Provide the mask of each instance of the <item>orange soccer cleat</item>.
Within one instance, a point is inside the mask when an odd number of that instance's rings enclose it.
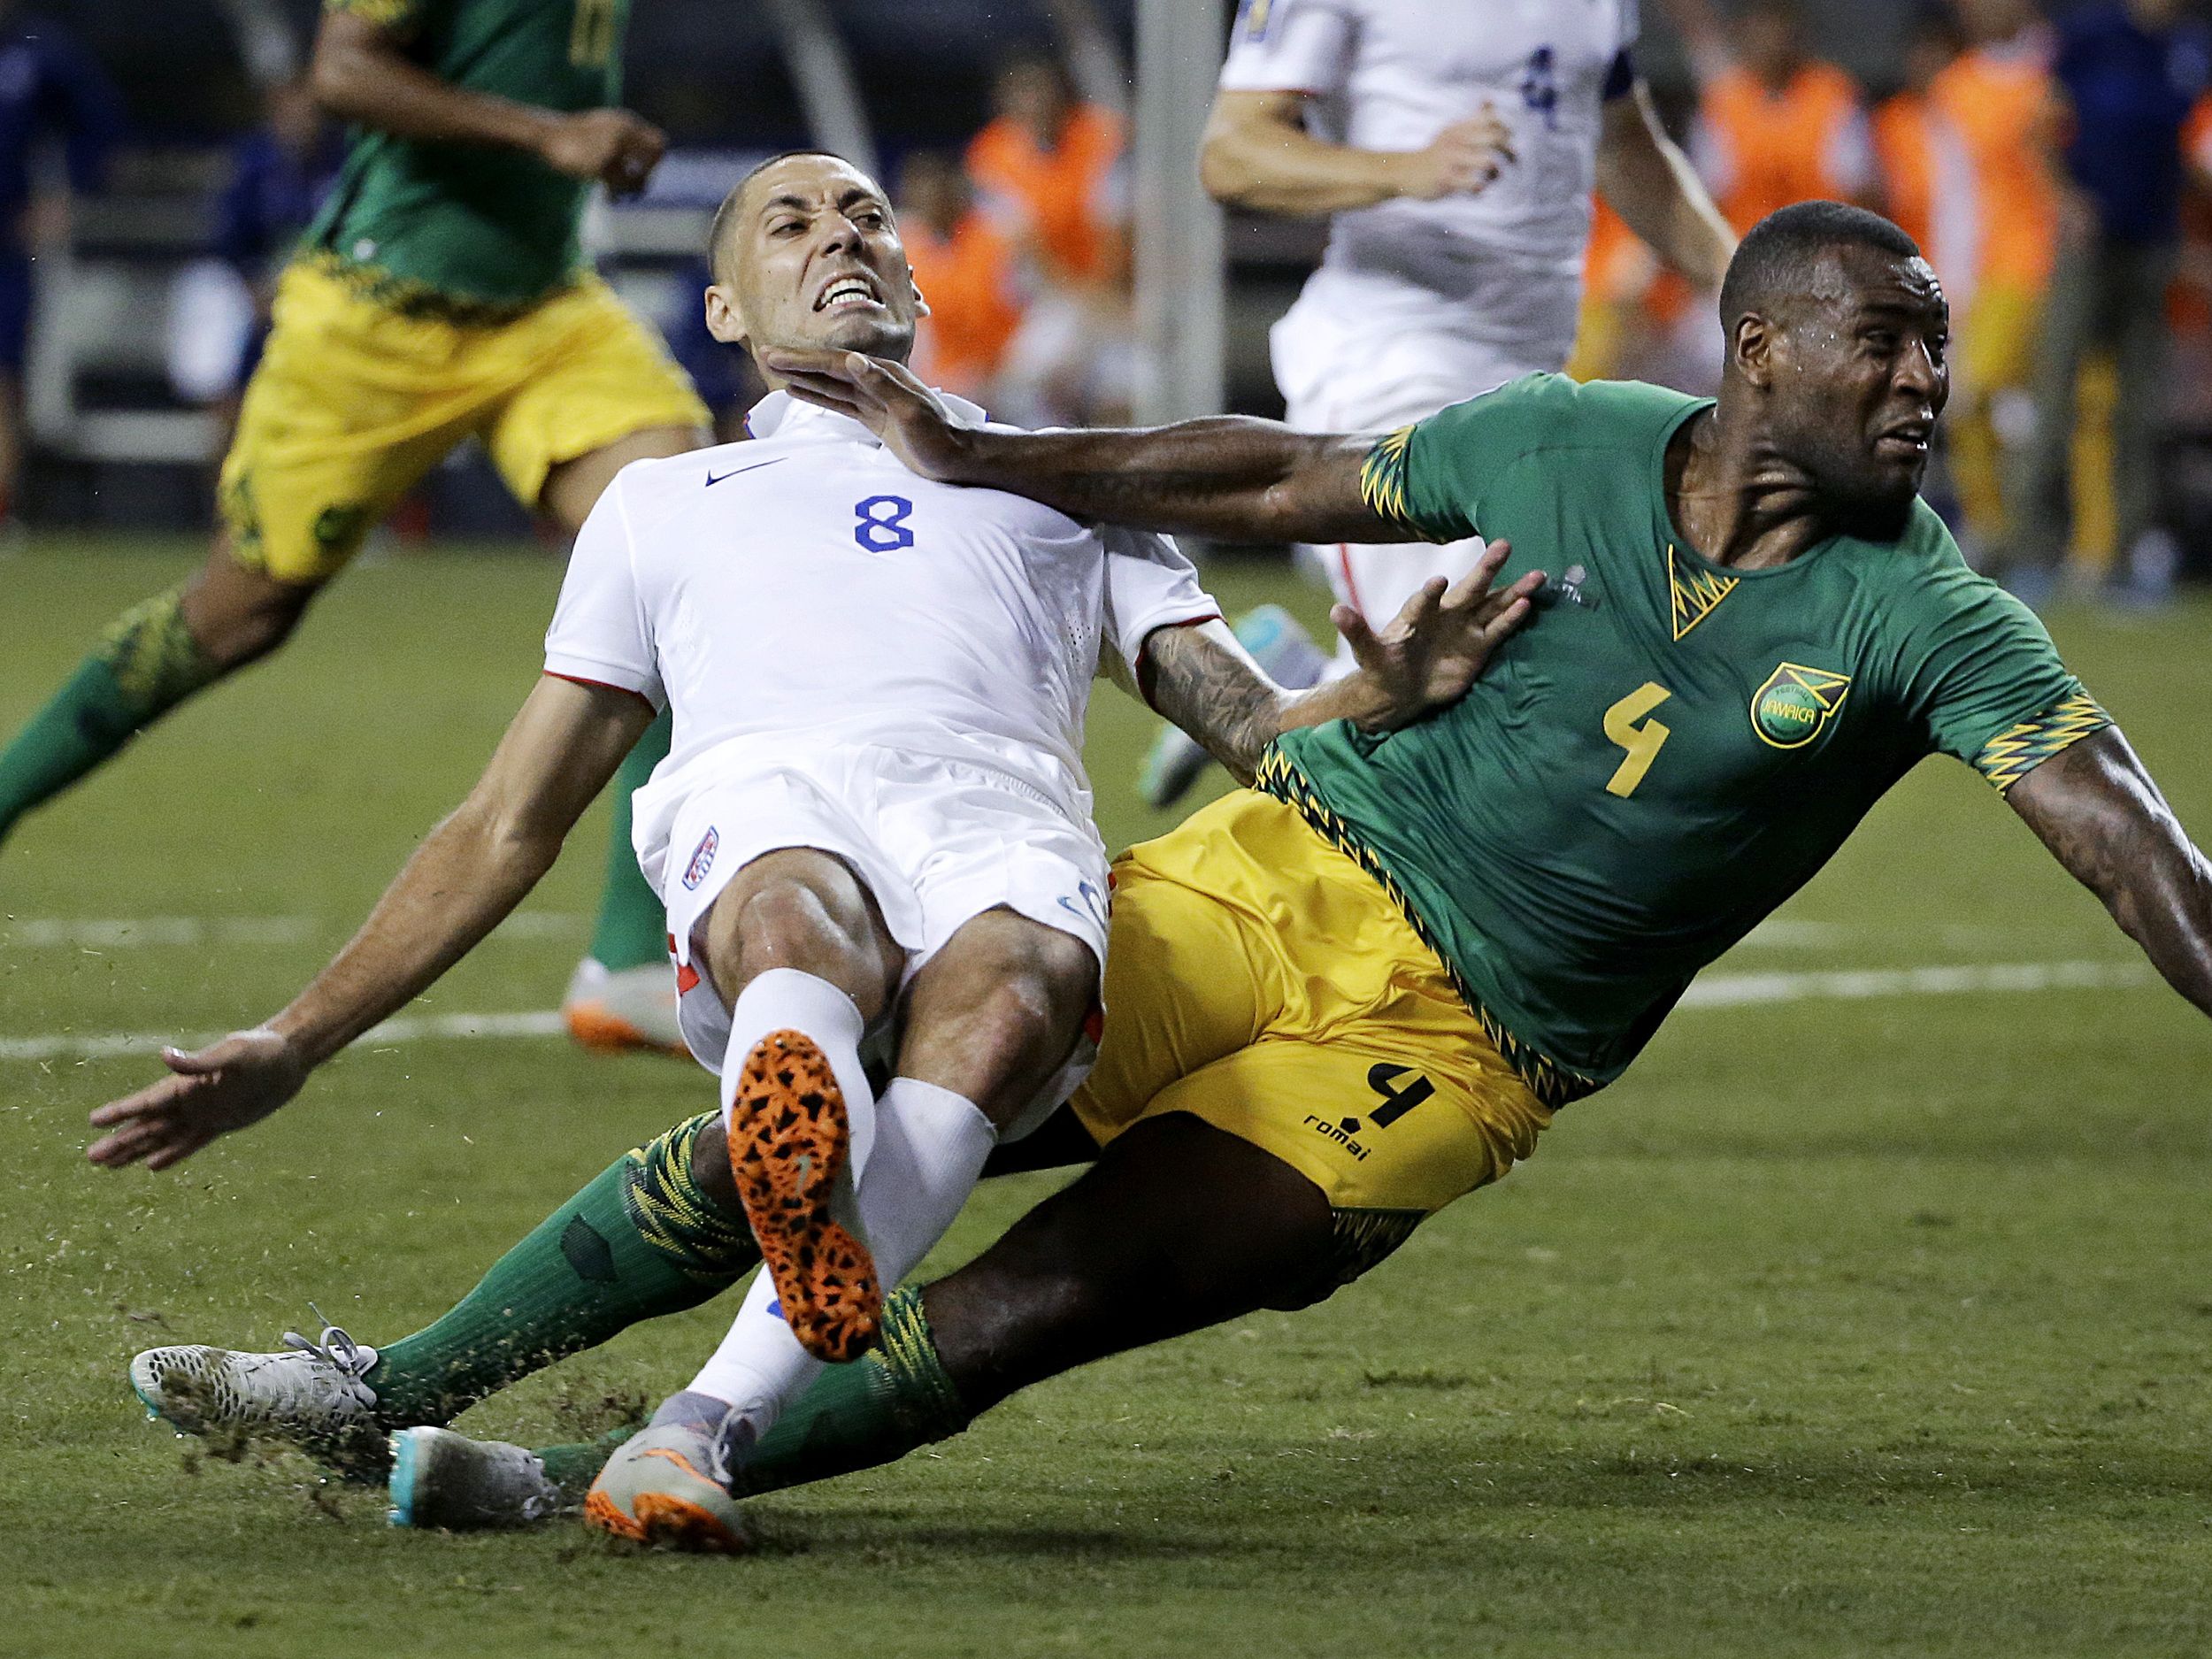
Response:
[[[748,1055],[740,1076],[727,1145],[735,1183],[787,1325],[806,1351],[831,1363],[856,1359],[868,1345],[879,1327],[883,1294],[868,1247],[832,1213],[849,1148],[850,1133],[844,1098],[827,1058],[812,1041],[796,1030],[781,1030],[763,1038]]]

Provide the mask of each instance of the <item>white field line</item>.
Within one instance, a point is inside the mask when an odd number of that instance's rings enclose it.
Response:
[[[2139,987],[2155,979],[2147,964],[2084,961],[1787,973],[1709,974],[1694,982],[1678,1006],[1688,1009],[1736,1008],[1814,1000],[1849,1000]],[[360,1041],[373,1046],[434,1039],[522,1039],[558,1035],[565,1027],[557,1011],[397,1017],[372,1030]],[[180,1038],[173,1033],[141,1032],[0,1037],[0,1060],[94,1059],[153,1052],[168,1042],[193,1048],[214,1040],[214,1033]]]
[[[560,1034],[565,1029],[561,1015],[554,1010],[500,1014],[469,1013],[431,1016],[399,1016],[373,1029],[357,1041],[372,1047],[430,1039],[498,1039],[538,1038]],[[58,1033],[34,1037],[0,1038],[0,1060],[96,1059],[155,1052],[168,1043],[193,1049],[215,1041],[222,1033],[202,1033],[180,1037],[173,1032],[105,1033]]]
[[[2147,963],[2078,961],[1933,966],[1902,969],[1706,975],[1693,983],[1678,1005],[1685,1008],[1724,1008],[1814,1000],[1839,1000],[2133,987],[2150,983],[2155,976]]]
[[[349,924],[308,915],[218,918],[169,916],[124,918],[0,918],[0,949],[65,949],[100,950],[151,947],[272,948],[303,944],[350,927]],[[509,918],[490,937],[513,941],[563,938],[582,932],[588,919],[578,913],[528,912]]]

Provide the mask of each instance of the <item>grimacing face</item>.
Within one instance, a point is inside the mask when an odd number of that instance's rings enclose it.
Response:
[[[1782,456],[1803,471],[1841,522],[1861,534],[1888,539],[1901,534],[1928,464],[1935,426],[1948,397],[1948,310],[1939,281],[1924,258],[1904,258],[1866,246],[1848,246],[1826,256],[1813,291],[1782,310],[1766,359],[1769,439]]]
[[[705,292],[706,319],[715,339],[745,345],[757,355],[765,347],[853,350],[903,362],[911,352],[917,321],[928,311],[913,280],[889,204],[873,180],[833,156],[802,155],[773,163],[748,182],[713,260],[717,280]]]

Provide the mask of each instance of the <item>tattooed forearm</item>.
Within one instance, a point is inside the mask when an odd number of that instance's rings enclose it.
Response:
[[[1146,647],[1149,695],[1158,711],[1196,740],[1243,784],[1250,784],[1265,746],[1285,729],[1284,712],[1289,699],[1245,654],[1225,626],[1217,622],[1203,626],[1162,628],[1149,636]]]
[[[2117,728],[2105,728],[2043,763],[2015,784],[2005,797],[2067,869],[2100,897],[2122,929],[2137,941],[2168,983],[2198,1007],[2212,1014],[2212,867],[2185,835],[2173,812]]]

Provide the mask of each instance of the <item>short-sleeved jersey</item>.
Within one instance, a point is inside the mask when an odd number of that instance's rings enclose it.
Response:
[[[1696,974],[1819,870],[1880,795],[1923,757],[1938,750],[1971,763],[2001,788],[2108,720],[2063,666],[2033,614],[1964,564],[1940,521],[1921,503],[1896,541],[1833,538],[1772,569],[1727,571],[1701,558],[1674,529],[1663,481],[1669,439],[1708,403],[1648,386],[1532,376],[1441,413],[1379,444],[1366,467],[1371,505],[1438,541],[1477,534],[1513,542],[1506,577],[1537,567],[1548,573],[1540,617],[1505,645],[1466,699],[1428,720],[1379,738],[1342,723],[1286,735],[1268,756],[1261,783],[1295,804],[1381,878],[1442,956],[1533,1088],[1555,1102],[1612,1081],[1642,1046]]]
[[[931,482],[910,472],[859,424],[774,393],[750,415],[755,441],[631,465],[616,477],[580,532],[546,644],[546,672],[632,691],[674,712],[671,752],[634,801],[640,856],[664,845],[683,799],[764,747],[833,741],[880,745],[984,765],[1039,790],[1073,816],[1088,817],[1091,798],[1079,753],[1090,682],[1102,668],[1135,676],[1144,640],[1156,628],[1218,616],[1189,563],[1165,537],[1083,525],[1021,496]]]
[[[308,250],[357,272],[377,290],[398,300],[443,301],[457,310],[515,311],[565,284],[582,266],[577,230],[590,184],[561,173],[533,157],[503,148],[417,141],[369,129],[356,129],[340,180],[305,239]],[[581,111],[618,103],[629,0],[324,0],[326,9],[358,14],[392,32],[414,62],[449,84],[556,111]]]
[[[1325,258],[1307,288],[1307,299],[1386,326],[1505,339],[1525,334],[1560,338],[1559,357],[1571,342],[1585,245],[1589,234],[1602,103],[1633,84],[1626,54],[1637,34],[1636,0],[1500,0],[1496,4],[1440,6],[1428,0],[1243,0],[1218,85],[1225,90],[1294,90],[1312,96],[1308,119],[1319,136],[1362,149],[1405,152],[1426,147],[1445,127],[1491,106],[1512,131],[1516,159],[1483,191],[1427,202],[1402,198],[1333,216]]]

